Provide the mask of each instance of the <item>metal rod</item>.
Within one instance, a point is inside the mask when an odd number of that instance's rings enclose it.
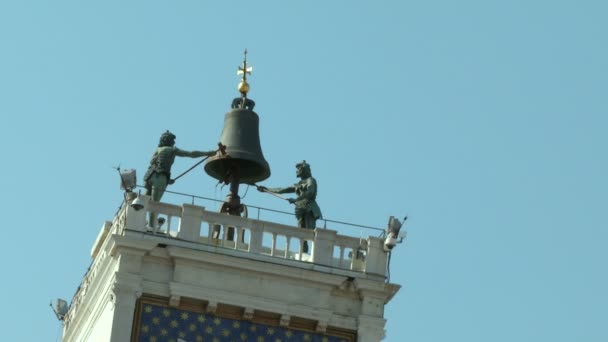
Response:
[[[262,192],[270,194],[276,197],[284,200],[289,201],[287,197],[281,196],[281,195],[269,190],[268,188],[262,187],[256,184],[250,184],[256,187],[259,191],[262,188],[266,189],[262,191]]]
[[[276,193],[269,191],[263,191],[270,194],[276,197],[284,200],[288,200],[287,198]]]
[[[207,156],[182,173],[173,179],[173,181],[175,181],[184,175],[189,172],[202,163],[207,160],[210,156]]]

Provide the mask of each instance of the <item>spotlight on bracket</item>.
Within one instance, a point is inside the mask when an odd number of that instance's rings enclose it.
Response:
[[[388,226],[386,230],[386,238],[384,244],[384,250],[389,253],[397,244],[402,242],[406,234],[399,234],[400,230],[403,224],[407,219],[406,215],[401,223],[394,215],[389,218]]]
[[[131,192],[136,186],[136,178],[137,180],[136,174],[136,170],[134,169],[127,169],[121,170],[118,168],[119,173],[121,178],[121,189],[126,191],[127,192]]]
[[[60,321],[63,321],[68,310],[68,306],[67,301],[66,301],[62,299],[56,299],[50,303],[50,305],[55,314]]]

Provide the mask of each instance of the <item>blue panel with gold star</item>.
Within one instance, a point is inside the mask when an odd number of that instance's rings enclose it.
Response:
[[[316,333],[234,319],[224,318],[209,314],[199,313],[162,306],[154,304],[144,303],[140,318],[136,341],[143,342],[232,342],[236,341],[251,342],[294,342],[298,341],[323,342],[349,342],[349,340],[342,337]]]

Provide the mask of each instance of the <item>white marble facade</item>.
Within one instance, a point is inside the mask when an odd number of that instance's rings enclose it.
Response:
[[[64,342],[93,341],[123,342],[132,340],[133,323],[139,298],[165,298],[169,306],[178,307],[186,301],[198,300],[205,303],[206,310],[213,313],[218,306],[226,305],[242,308],[242,319],[250,319],[253,313],[259,311],[273,313],[280,317],[280,326],[289,326],[292,316],[314,321],[316,331],[322,333],[327,329],[341,329],[354,332],[359,342],[380,341],[384,335],[384,307],[399,289],[399,285],[385,283],[387,255],[382,248],[382,239],[372,237],[365,239],[338,235],[336,231],[325,229],[306,230],[274,223],[219,214],[194,205],[177,206],[151,202],[144,196],[145,208],[137,211],[127,205],[122,208],[112,222],[105,222],[91,251],[93,263],[73,299],[66,317],[63,338]],[[166,216],[169,223],[164,231],[149,231],[146,220],[148,210]],[[311,255],[301,253],[304,239],[312,242]],[[226,240],[228,227],[236,229],[236,242]],[[219,238],[213,239],[212,232],[214,227],[222,228]],[[287,244],[278,244],[279,237]]]

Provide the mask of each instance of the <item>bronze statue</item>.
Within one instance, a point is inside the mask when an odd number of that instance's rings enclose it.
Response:
[[[146,192],[154,201],[160,201],[168,185],[175,183],[171,178],[171,167],[174,162],[176,156],[195,158],[206,156],[211,156],[215,155],[217,151],[210,151],[206,152],[200,151],[188,151],[182,150],[174,146],[176,136],[168,130],[161,135],[159,144],[151,159],[149,167],[144,177]]]
[[[321,210],[316,202],[317,190],[317,182],[312,176],[310,166],[305,160],[300,163],[296,164],[296,176],[300,178],[300,181],[292,186],[283,188],[267,188],[259,185],[258,190],[262,192],[269,192],[278,194],[289,193],[296,193],[297,198],[288,198],[289,203],[295,204],[295,214],[300,228],[313,229],[316,227],[316,220],[322,218]],[[303,252],[308,254],[308,245],[306,241],[304,243]]]

